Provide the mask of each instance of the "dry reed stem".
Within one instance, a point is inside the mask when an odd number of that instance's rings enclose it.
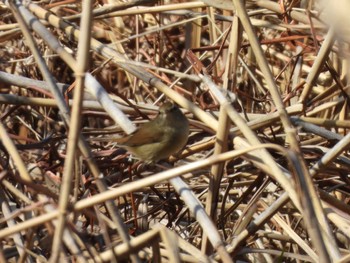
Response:
[[[0,30],[0,84],[0,173],[2,210],[0,216],[0,261],[63,260],[85,262],[115,262],[119,260],[165,262],[230,262],[239,260],[249,262],[347,262],[349,255],[349,141],[348,50],[347,18],[332,17],[332,3],[293,1],[248,1],[195,2],[174,2],[167,4],[136,0],[120,4],[93,3],[92,16],[88,22],[80,22],[85,16],[81,3],[65,1],[47,5],[43,3],[11,6],[14,13],[18,9],[24,20],[3,6]],[[191,123],[191,133],[186,149],[169,159],[174,166],[134,167],[109,136],[122,136],[122,132],[131,133],[147,116],[153,118],[157,108],[166,99],[173,100],[183,108]],[[204,66],[188,63],[186,56],[188,48]],[[68,138],[76,137],[79,147]],[[78,91],[71,93],[70,86]],[[82,137],[88,137],[88,144]]]

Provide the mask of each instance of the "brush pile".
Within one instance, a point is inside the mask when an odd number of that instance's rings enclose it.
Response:
[[[350,186],[349,127],[350,88],[348,82],[350,57],[349,6],[348,1],[242,1],[158,1],[142,0],[120,1],[66,1],[16,2],[0,3],[0,243],[0,262],[163,262],[350,262]],[[159,106],[170,100],[180,107],[190,122],[190,135],[185,148],[168,159],[154,164],[140,162],[119,147],[113,138],[131,134],[139,125],[156,117]]]

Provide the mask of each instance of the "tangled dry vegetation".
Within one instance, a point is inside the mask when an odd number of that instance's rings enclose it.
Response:
[[[349,173],[350,161],[347,150],[350,142],[348,113],[350,92],[346,77],[349,73],[349,45],[348,18],[342,16],[343,10],[348,10],[346,1],[204,1],[197,2],[133,0],[127,2],[91,1],[69,1],[45,2],[0,2],[0,71],[0,177],[1,216],[0,221],[0,262],[7,262],[234,262],[349,262],[349,213]],[[154,165],[143,164],[134,160],[113,141],[113,137],[130,133],[141,123],[155,117],[159,106],[167,100],[177,102],[190,121],[190,134],[186,148],[168,160]]]

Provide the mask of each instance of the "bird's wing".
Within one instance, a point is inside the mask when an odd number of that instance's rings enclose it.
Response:
[[[128,136],[127,136],[125,141],[120,143],[126,146],[137,146],[147,144],[156,143],[161,141],[163,136],[164,136],[164,129],[154,129],[146,127],[141,127],[141,128],[137,130],[132,134]],[[148,126],[149,122],[143,126]]]

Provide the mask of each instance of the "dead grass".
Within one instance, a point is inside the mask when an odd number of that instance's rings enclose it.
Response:
[[[204,2],[135,1],[129,3],[73,2],[14,4],[0,6],[0,119],[0,199],[1,203],[0,232],[0,262],[7,262],[234,262],[346,262],[350,261],[349,246],[349,142],[349,87],[347,83],[349,56],[348,22],[342,11],[348,9],[345,0],[334,6],[320,1],[285,1],[283,5],[270,1],[221,1],[228,9],[208,7]],[[190,121],[191,133],[185,149],[165,162],[155,165],[145,165],[133,160],[113,142],[113,137],[133,132],[138,124],[155,116],[157,107],[168,99],[179,104]]]

